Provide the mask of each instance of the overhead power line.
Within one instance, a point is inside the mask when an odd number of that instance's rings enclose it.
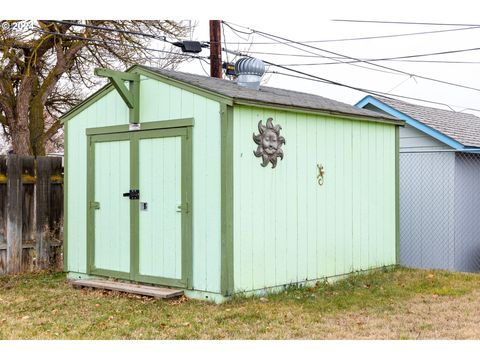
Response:
[[[415,25],[438,26],[458,26],[465,27],[480,26],[480,24],[476,24],[454,23],[448,23],[426,22],[419,22],[397,21],[392,21],[370,20],[347,19],[346,19],[333,19],[330,21],[339,22],[365,23],[387,24],[406,25]]]
[[[386,59],[381,61],[390,61],[405,62],[426,63],[430,63],[449,64],[480,64],[480,61],[465,61],[445,60],[420,60],[400,59]]]
[[[423,35],[440,33],[451,32],[463,31],[468,30],[479,29],[480,25],[476,26],[464,27],[459,28],[440,30],[417,32],[383,35],[358,37],[346,38],[330,39],[318,40],[298,41],[304,44],[324,43],[335,42],[342,42],[353,41],[370,40],[390,38],[403,37]],[[276,41],[272,42],[255,42],[251,43],[245,42],[228,42],[228,44],[239,45],[247,44],[262,45],[276,45],[281,44],[296,43],[291,41],[284,41],[282,42]]]
[[[294,48],[301,51],[306,52],[315,56],[316,57],[322,57],[332,59],[331,57],[324,56],[317,53],[299,47],[289,43],[287,46]],[[365,68],[371,70],[387,73],[393,74],[395,74],[389,71],[377,69],[371,69],[361,65],[356,64],[352,64],[352,66],[355,66],[361,68]],[[338,62],[343,63],[347,63],[347,61],[339,60],[337,60]],[[249,52],[253,54],[255,53],[258,54],[262,54],[262,53],[256,52]],[[226,25],[232,29],[234,29],[226,23],[224,24]],[[264,37],[271,38],[270,37],[260,34],[260,35]],[[263,53],[264,54],[269,54],[267,53]]]
[[[159,40],[170,44],[177,47],[181,48],[183,52],[194,53],[200,53],[203,47],[208,47],[207,43],[202,43],[194,41],[169,41],[165,35],[159,35],[147,33],[139,31],[127,30],[108,27],[88,24],[84,24],[76,22],[60,20],[49,20],[50,22],[70,25],[99,30],[108,32],[126,34],[146,37],[152,39]]]
[[[380,91],[363,88],[348,85],[339,83],[335,84],[327,80],[317,79],[313,78],[309,76],[302,76],[275,71],[269,71],[269,73],[291,77],[305,80],[317,82],[324,83],[332,85],[337,85],[372,95],[376,95],[380,96],[389,97],[399,98],[416,101],[437,105],[445,106],[449,108],[454,111],[452,108],[452,106],[460,108],[463,108],[463,110],[469,110],[473,111],[480,112],[480,109],[472,108],[466,108],[462,106],[448,104],[440,102],[422,99],[420,98],[406,96],[397,94],[393,94]]]
[[[111,32],[122,33],[132,35],[142,36],[154,39],[163,41],[172,44],[172,42],[168,40],[166,36],[160,36],[146,33],[137,31],[133,31],[106,27],[94,25],[86,24],[79,23],[75,22],[59,20],[47,20],[50,22],[62,24],[82,27]]]
[[[421,79],[443,84],[457,87],[467,89],[478,92],[480,92],[480,89],[473,87],[465,85],[442,80],[417,74],[411,73],[401,70],[367,61],[335,52],[324,49],[311,45],[298,43],[293,40],[271,34],[261,31],[244,27],[253,32],[267,38],[272,39],[272,38],[279,39],[283,41],[290,41],[296,43],[305,47],[317,50],[343,58],[371,65],[372,66],[386,70],[392,71],[412,77],[412,76]],[[341,60],[337,60],[332,58],[332,60],[335,60],[339,62],[343,62]],[[310,51],[302,49],[303,51],[310,52]],[[369,68],[367,69],[374,70]]]
[[[93,42],[107,45],[111,45],[131,48],[139,50],[140,49],[155,52],[163,53],[177,56],[181,56],[196,59],[208,59],[208,57],[202,56],[192,55],[163,50],[141,46],[133,45],[126,44],[121,42],[109,41],[99,39],[87,38],[80,36],[75,35],[56,32],[47,31],[42,29],[37,28],[35,31],[58,36],[79,40]]]
[[[412,100],[426,103],[439,105],[448,107],[454,112],[452,106],[462,108],[466,110],[476,111],[480,112],[480,109],[473,108],[455,105],[450,105],[445,103],[439,102],[401,95],[388,93],[380,91],[368,89],[334,81],[305,72],[294,69],[262,59],[259,59],[271,66],[277,67],[294,73],[299,75],[290,74],[276,71],[266,71],[269,73],[281,75],[328,84],[342,87],[372,95],[391,97],[395,97],[403,99]],[[251,57],[250,55],[239,52],[228,50],[224,48],[222,50],[238,56]]]
[[[375,61],[387,61],[402,62],[423,63],[446,64],[469,64],[476,65],[480,64],[480,61],[460,61],[438,60],[413,60],[405,59],[387,58],[382,59],[364,59],[362,60]],[[316,63],[293,63],[281,64],[284,66],[311,66],[332,65],[341,65],[337,62],[318,62]]]
[[[480,51],[480,46],[475,48],[460,49],[418,54],[406,55],[402,56],[388,57],[380,58],[360,59],[340,62],[345,64],[361,62],[390,61],[388,60],[414,59],[413,58],[455,54],[467,52]],[[249,51],[250,54],[268,55],[275,56],[302,57],[300,58],[327,58],[332,60],[345,59],[345,56],[333,57],[329,56],[329,57],[319,54],[312,52],[307,52],[311,55],[301,54],[280,53],[274,52],[261,52]],[[332,63],[323,63],[326,64],[339,64],[339,61],[336,61]],[[306,51],[303,48],[302,51]]]
[[[400,56],[394,57],[376,58],[370,59],[361,59],[341,62],[343,64],[350,64],[360,62],[369,62],[392,61],[409,61],[409,59],[424,57],[443,55],[465,52],[469,52],[476,51],[480,50],[480,48],[471,48],[469,49],[464,49],[447,51],[431,53],[411,55]],[[470,61],[459,61],[437,60],[439,61],[431,60],[410,60],[413,62],[421,62],[444,63],[457,63],[464,64],[469,63],[473,64],[477,64],[480,62]],[[323,65],[336,65],[341,64],[337,61],[333,62],[329,62],[317,63]],[[328,57],[331,59],[339,59],[339,57]],[[305,55],[305,57],[313,57],[311,56]],[[323,55],[318,57],[324,57]]]
[[[390,94],[379,91],[366,89],[334,81],[311,74],[293,69],[291,69],[284,65],[277,64],[264,60],[266,64],[299,74],[299,75],[288,74],[279,72],[269,72],[276,74],[294,77],[302,79],[320,82],[343,87],[362,92],[374,95],[397,97],[412,100],[451,107],[447,104],[418,98],[404,96],[396,94]],[[140,46],[130,45],[118,42],[87,38],[69,34],[65,34],[57,32],[52,32],[41,29],[36,29],[36,31],[49,34],[80,40],[126,47],[151,51],[202,60],[208,59],[208,57],[178,53],[157,49]],[[251,32],[242,32],[250,36],[256,33],[265,37],[271,35],[253,29]],[[250,55],[225,49],[221,49],[237,56],[245,56],[250,57]],[[100,27],[95,27],[99,30],[121,32],[116,29]],[[346,56],[339,54],[335,54],[343,58],[349,58],[361,62],[368,62]],[[307,45],[304,46],[315,48],[321,51],[329,52],[326,50]],[[464,110],[480,111],[480,109],[470,108],[465,108]],[[284,39],[287,42],[294,44],[298,42],[292,40]],[[86,24],[73,23],[72,25],[76,25],[81,26]],[[137,33],[143,35],[151,37],[151,34]],[[416,75],[405,73],[405,74],[422,78]],[[274,38],[281,38],[271,34]],[[317,56],[329,58],[318,54]],[[480,91],[479,88],[474,90]],[[307,51],[303,49],[301,51]],[[455,86],[459,86],[457,83]]]

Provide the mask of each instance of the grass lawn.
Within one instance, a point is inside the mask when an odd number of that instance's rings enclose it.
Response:
[[[422,271],[399,268],[395,270],[376,271],[367,275],[355,275],[334,284],[321,284],[314,288],[292,288],[283,293],[261,298],[236,298],[229,303],[218,305],[183,298],[175,300],[154,300],[149,298],[102,291],[73,289],[66,281],[63,273],[46,273],[0,277],[0,339],[367,339],[467,339],[480,339],[480,275],[431,271]]]

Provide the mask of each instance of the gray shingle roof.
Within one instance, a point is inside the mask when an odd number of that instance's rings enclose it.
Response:
[[[412,118],[445,135],[460,143],[465,146],[472,147],[480,147],[480,118],[472,114],[457,112],[435,108],[417,105],[394,99],[377,96],[375,96],[376,99]]]
[[[360,109],[348,104],[316,95],[277,88],[261,86],[259,91],[242,87],[232,81],[198,75],[143,66],[140,67],[172,79],[212,92],[231,98],[235,101],[242,100],[274,105],[289,106],[326,112],[334,114],[347,115],[351,115],[391,121],[399,119],[383,114],[365,109]]]

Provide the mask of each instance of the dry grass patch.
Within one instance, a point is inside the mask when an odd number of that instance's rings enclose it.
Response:
[[[362,339],[471,338],[480,338],[480,332],[477,328],[480,320],[480,275],[462,274],[437,271],[421,271],[401,269],[377,271],[367,275],[355,275],[334,284],[320,284],[314,288],[299,288],[291,287],[285,292],[263,298],[246,298],[238,297],[228,303],[220,305],[184,299],[165,301],[132,295],[125,295],[104,291],[76,290],[66,283],[64,274],[39,274],[8,277],[0,277],[0,339],[344,339]]]

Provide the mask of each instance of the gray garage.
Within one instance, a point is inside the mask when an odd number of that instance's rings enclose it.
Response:
[[[389,98],[366,96],[355,106],[388,114],[406,121],[406,126],[400,129],[400,263],[406,267],[445,269],[459,271],[476,272],[480,271],[480,223],[479,219],[480,199],[480,118],[471,114],[421,106]]]

